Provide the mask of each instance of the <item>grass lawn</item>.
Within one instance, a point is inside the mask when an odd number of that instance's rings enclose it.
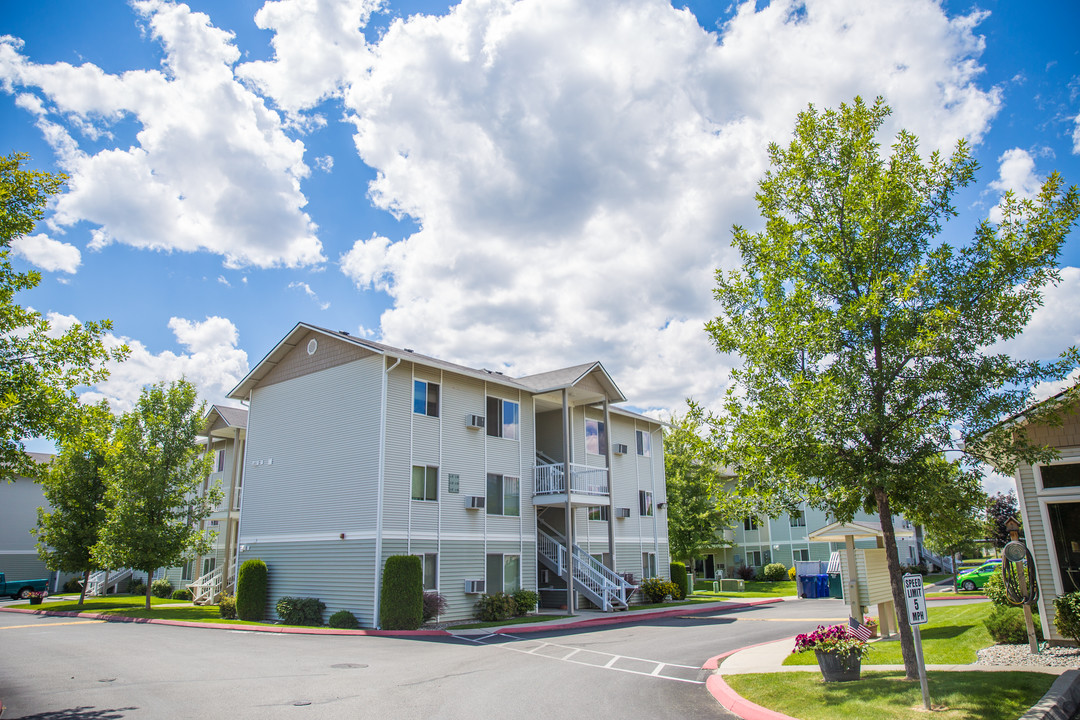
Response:
[[[39,606],[30,606],[28,602],[14,607],[54,611],[77,612],[100,612],[113,609],[145,607],[145,595],[114,595],[87,597],[82,607],[78,603],[78,595],[64,595],[64,601],[56,601],[59,596],[52,596]],[[165,598],[151,597],[151,605],[173,604],[185,602]]]
[[[700,581],[695,583],[695,591],[692,597],[697,598],[708,598],[712,600],[718,600],[730,598],[760,598],[794,596],[798,593],[795,581],[748,581],[744,582],[745,592],[728,592],[712,593],[712,581]]]
[[[967,664],[976,662],[976,650],[995,644],[981,621],[990,613],[991,603],[986,602],[969,605],[940,607],[930,607],[928,611],[928,622],[921,627],[921,633],[924,656],[926,664]],[[871,650],[863,659],[863,665],[873,664],[878,665],[903,664],[899,639],[873,642]],[[816,658],[813,652],[804,652],[797,655],[789,655],[783,665],[816,665]]]
[[[864,672],[859,682],[824,683],[818,673],[780,673],[725,676],[724,680],[741,696],[764,707],[806,720],[887,720],[926,719],[919,682],[905,682],[903,672]],[[1045,693],[1055,679],[1055,675],[1031,672],[932,672],[928,673],[929,692],[935,720],[1014,720],[1032,707]]]
[[[30,606],[28,602],[13,607],[41,610],[67,612],[84,612],[106,614],[134,618],[147,618],[197,622],[245,625],[259,625],[263,623],[225,619],[221,617],[217,606],[197,606],[170,599],[151,597],[151,610],[145,610],[145,596],[121,595],[110,595],[103,597],[89,597],[81,607],[76,597],[70,601],[62,602],[47,602],[39,606]]]

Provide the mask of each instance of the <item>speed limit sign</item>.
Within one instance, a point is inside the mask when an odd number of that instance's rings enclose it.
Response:
[[[914,625],[925,624],[928,620],[926,608],[922,575],[906,573],[903,577],[903,585],[909,624]]]

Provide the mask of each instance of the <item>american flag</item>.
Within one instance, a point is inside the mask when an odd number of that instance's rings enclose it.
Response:
[[[863,625],[853,618],[849,618],[849,632],[856,637],[864,641],[869,640],[872,634],[871,628]]]

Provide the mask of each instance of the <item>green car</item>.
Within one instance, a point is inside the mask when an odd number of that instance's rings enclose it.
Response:
[[[995,572],[1000,572],[1001,568],[1001,559],[996,559],[987,562],[982,565],[970,570],[961,573],[957,579],[961,589],[967,591],[972,591],[981,588]]]

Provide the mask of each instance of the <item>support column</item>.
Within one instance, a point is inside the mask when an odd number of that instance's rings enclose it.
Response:
[[[856,560],[855,555],[855,541],[853,535],[845,535],[845,546],[847,566],[847,580],[845,591],[849,606],[849,617],[861,622],[863,618],[861,608],[861,602],[859,597]]]
[[[565,499],[565,533],[567,560],[567,614],[572,616],[575,608],[575,600],[573,577],[574,559],[572,550],[574,542],[573,513],[571,499],[571,444],[570,419],[568,389],[564,388],[562,392],[562,407],[563,441],[564,458],[563,463]]]
[[[614,525],[615,516],[613,470],[613,453],[612,449],[613,437],[613,430],[610,419],[609,402],[606,396],[603,402],[604,420],[607,438],[606,457],[609,500],[608,506],[609,510],[607,528],[610,559],[610,570],[617,571]]]

